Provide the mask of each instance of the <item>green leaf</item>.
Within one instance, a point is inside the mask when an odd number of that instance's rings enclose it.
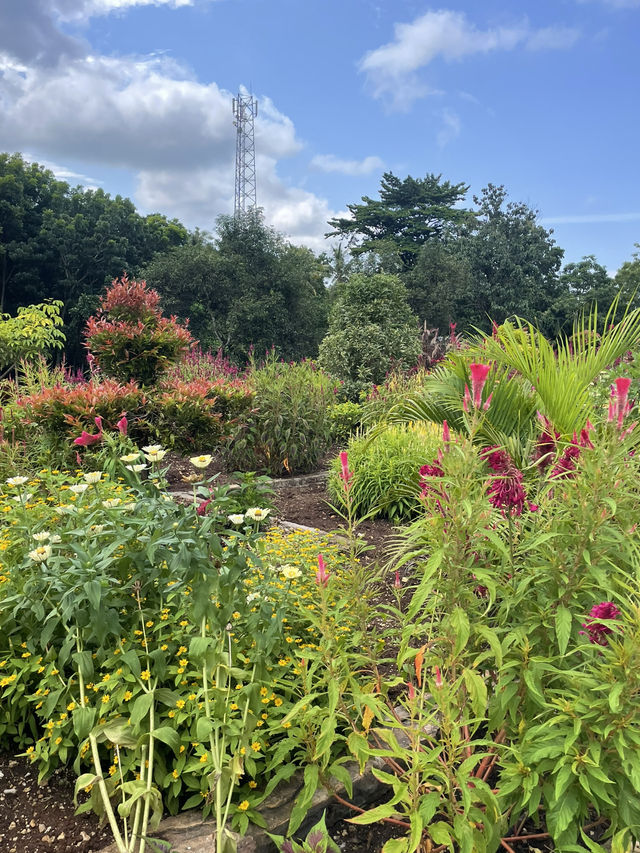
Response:
[[[572,613],[565,607],[560,605],[557,609],[555,619],[555,631],[560,653],[564,654],[566,651],[571,632],[572,622]]]
[[[74,732],[79,740],[84,740],[89,734],[95,722],[96,714],[96,709],[88,707],[77,707],[72,712],[72,720]]]
[[[152,734],[154,738],[161,741],[166,744],[177,754],[181,743],[180,737],[175,730],[167,726],[164,726],[154,730]]]
[[[391,803],[387,803],[375,807],[360,814],[355,817],[346,819],[347,822],[359,825],[368,825],[393,816],[397,813],[395,805]]]
[[[468,617],[465,611],[459,607],[455,607],[450,616],[450,622],[456,633],[455,646],[454,652],[457,656],[466,646],[470,635],[470,625]]]
[[[196,724],[196,737],[198,741],[203,742],[209,738],[209,736],[213,730],[213,724],[209,718],[205,716],[198,717]]]
[[[131,724],[134,726],[138,724],[149,712],[154,700],[154,693],[151,692],[141,694],[137,697],[132,707],[130,718]]]
[[[413,620],[421,609],[428,597],[432,594],[433,588],[433,575],[439,567],[444,556],[444,549],[437,549],[432,555],[424,568],[423,576],[419,585],[412,597],[410,605],[407,614],[407,618],[409,622]]]
[[[483,678],[477,673],[471,670],[465,668],[463,671],[463,676],[466,688],[471,700],[472,707],[475,715],[478,717],[484,716],[487,704],[487,688]]]

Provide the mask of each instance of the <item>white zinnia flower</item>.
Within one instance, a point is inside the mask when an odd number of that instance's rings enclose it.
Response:
[[[301,576],[301,571],[297,567],[290,565],[285,565],[280,567],[280,572],[285,578],[290,580]]]
[[[50,539],[51,535],[48,531],[40,531],[42,532],[34,533],[32,537],[36,542],[43,543]]]
[[[209,466],[213,460],[213,457],[210,455],[201,455],[196,457],[190,458],[190,462],[195,468],[203,469]]]
[[[154,454],[162,450],[162,446],[160,445],[150,445],[142,448],[144,452],[150,454]]]
[[[147,452],[145,455],[147,460],[151,462],[158,462],[162,460],[166,455],[167,451],[160,448],[152,452]]]
[[[24,476],[17,476],[6,479],[6,483],[10,486],[19,486],[23,485],[28,482],[28,478]]]
[[[249,603],[253,602],[255,600],[261,598],[260,593],[256,592],[255,592],[248,594],[246,597],[246,602]]]
[[[83,483],[81,484],[76,484],[69,487],[69,490],[75,494],[80,495],[85,492],[88,487],[88,483]]]
[[[101,480],[102,472],[98,471],[90,472],[84,474],[84,479],[87,484],[96,484]]]
[[[12,498],[14,501],[27,503],[33,496],[33,493],[25,492]]]
[[[256,521],[260,521],[267,517],[272,510],[255,507],[246,510],[246,516],[251,519]]]
[[[134,465],[126,465],[126,468],[131,471],[135,473],[138,473],[142,471],[147,469],[148,466],[144,464],[138,464]]]
[[[242,524],[245,518],[244,514],[231,514],[227,516],[229,520],[233,524]]]
[[[52,551],[51,546],[47,545],[45,546],[41,546],[29,552],[29,557],[34,561],[39,563],[44,562],[51,556]]]
[[[121,498],[112,498],[103,501],[102,506],[106,508],[113,508],[118,506],[121,502]]]
[[[121,456],[120,460],[125,463],[134,463],[138,459],[140,455],[139,451]]]
[[[51,534],[50,540],[49,540],[51,544],[57,544],[61,542],[61,536],[57,534],[53,534],[52,536]]]

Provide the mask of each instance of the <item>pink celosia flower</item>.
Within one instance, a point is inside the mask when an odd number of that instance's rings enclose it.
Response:
[[[434,682],[437,689],[442,689],[443,683],[441,673],[439,667],[435,666],[434,668],[435,678]]]
[[[446,444],[450,442],[451,438],[450,434],[450,430],[446,418],[443,422],[443,442]]]
[[[342,451],[339,455],[340,460],[341,464],[341,469],[340,478],[342,479],[346,490],[350,487],[353,474],[349,469],[348,462],[348,456],[347,451]]]
[[[491,368],[490,365],[475,363],[471,363],[470,368],[472,387],[473,404],[476,409],[482,408],[482,392]]]
[[[408,697],[411,702],[415,699],[416,692],[415,694],[415,689],[414,685],[410,682],[407,683],[408,693]]]
[[[537,510],[537,506],[528,502],[523,483],[523,473],[515,465],[507,452],[497,447],[488,447],[481,454],[486,460],[488,465],[498,476],[491,479],[488,486],[489,502],[505,515],[517,516],[521,515],[526,503],[532,511]]]
[[[620,618],[620,612],[613,602],[602,602],[593,606],[587,620],[582,626],[586,630],[579,633],[588,635],[591,643],[597,644],[603,646],[607,645],[606,635],[611,634],[613,629],[600,620],[614,620]]]
[[[328,582],[330,577],[330,573],[326,569],[322,554],[318,554],[318,568],[316,572],[315,581],[318,586],[326,586]]]
[[[126,416],[126,412],[117,423],[118,430],[123,436],[127,436],[128,426],[128,422]]]
[[[103,429],[103,421],[102,417],[98,415],[93,419],[96,424],[100,433],[102,433]]]
[[[395,573],[394,588],[399,589],[403,588],[402,587],[402,582],[401,584],[400,574],[399,570],[396,570]]]
[[[92,435],[83,430],[80,436],[75,439],[73,443],[78,446],[82,446],[87,447],[97,443],[101,441],[102,437],[102,432],[97,433],[99,434]]]
[[[617,421],[618,428],[621,429],[625,415],[630,411],[630,406],[628,400],[629,389],[632,381],[630,378],[620,377],[616,379],[611,387],[611,395],[609,403],[608,420],[610,422]]]

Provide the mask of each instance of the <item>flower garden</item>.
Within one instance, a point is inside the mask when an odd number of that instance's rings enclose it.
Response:
[[[350,764],[377,777],[382,792],[373,808],[351,807],[351,825],[387,824],[393,830],[383,853],[555,850],[630,851],[640,838],[640,572],[636,409],[640,313],[629,312],[599,336],[593,318],[554,347],[528,323],[507,324],[452,349],[429,373],[393,378],[361,404],[342,403],[338,386],[312,364],[282,365],[273,359],[240,375],[218,358],[195,358],[184,328],[174,337],[144,287],[122,281],[88,331],[95,363],[91,377],[78,383],[54,370],[26,366],[19,387],[4,392],[0,495],[0,735],[5,749],[29,757],[44,781],[60,764],[74,768],[78,811],[97,811],[110,827],[118,853],[149,851],[162,816],[194,809],[215,820],[213,849],[232,853],[268,795],[297,774],[301,780],[285,838],[273,840],[280,851],[337,849],[322,824],[303,841],[299,834],[317,788],[323,787],[345,804],[354,803]],[[268,492],[250,474],[238,490],[209,474],[215,456],[231,470],[292,474],[313,470],[334,441],[329,484],[331,499],[344,520],[339,536],[279,527]],[[398,525],[387,550],[372,552],[358,532],[362,519],[386,516]],[[165,479],[169,448],[190,458],[189,500],[172,495]],[[122,353],[141,321],[147,335],[128,363]]]

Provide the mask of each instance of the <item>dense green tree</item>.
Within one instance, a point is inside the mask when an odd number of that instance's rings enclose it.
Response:
[[[631,300],[635,308],[640,305],[640,251],[635,251],[632,256],[632,260],[624,263],[617,272],[614,281],[616,292],[620,292],[620,297],[622,304],[627,305]],[[635,244],[637,249],[640,250],[640,244]]]
[[[191,331],[209,349],[222,348],[225,354],[238,361],[244,361],[252,344],[259,357],[274,346],[278,355],[289,360],[315,355],[326,328],[327,294],[324,284],[326,266],[307,249],[293,246],[264,224],[259,214],[249,214],[243,218],[221,217],[218,222],[218,237],[215,245],[202,242],[180,247],[166,254],[157,256],[144,270],[144,278],[161,293],[165,309],[183,319],[189,318]]]
[[[421,350],[417,318],[408,305],[406,289],[398,277],[386,274],[365,275],[357,274],[341,285],[335,302],[331,310],[328,333],[320,345],[319,363],[326,370],[343,381],[346,396],[354,398],[373,383],[380,384],[393,366],[410,367],[416,364]]]
[[[201,242],[191,242],[167,252],[160,253],[142,270],[141,277],[161,294],[163,308],[168,315],[174,314],[182,320],[189,319],[191,332],[204,349],[216,350],[220,347],[227,348],[229,343],[226,318],[231,302],[231,293],[224,291],[219,273],[221,264],[219,253],[211,243]]]
[[[41,232],[43,217],[46,211],[60,212],[63,208],[68,185],[55,179],[53,173],[35,164],[26,163],[20,154],[0,153],[0,312],[7,311],[15,312],[18,307],[37,302],[54,295],[43,288],[45,282],[54,280],[57,273],[57,260],[49,245],[42,240]]]
[[[617,290],[614,280],[608,275],[606,268],[597,262],[595,255],[584,256],[581,261],[567,264],[561,271],[558,282],[559,292],[547,315],[552,318],[551,325],[555,325],[554,332],[571,333],[574,317],[583,310],[589,311],[597,304],[599,317],[603,320],[616,294]]]
[[[463,320],[464,303],[472,289],[471,270],[469,260],[459,249],[458,245],[454,240],[446,243],[431,240],[420,249],[415,266],[403,277],[408,293],[409,304],[420,320],[430,328],[438,328],[442,334],[448,332],[450,323]]]
[[[404,269],[410,269],[415,264],[420,248],[428,241],[435,239],[440,240],[456,235],[473,221],[473,212],[457,206],[464,198],[469,186],[463,183],[454,184],[441,180],[441,175],[427,174],[425,178],[416,179],[410,176],[402,180],[388,172],[383,174],[379,201],[366,196],[362,198],[363,204],[351,204],[347,206],[351,214],[351,218],[334,218],[328,222],[333,230],[326,236],[348,237],[354,255],[371,252],[387,254],[391,251],[397,253]]]
[[[523,203],[505,202],[507,194],[503,186],[489,184],[474,201],[478,205],[477,226],[472,232],[461,238],[458,249],[467,259],[471,273],[471,289],[459,294],[459,306],[465,325],[474,325],[485,330],[489,329],[491,320],[501,323],[511,315],[518,315],[540,325],[543,331],[549,331],[549,313],[559,294],[558,274],[564,251],[555,244],[552,233],[537,223],[538,212]]]
[[[264,224],[261,213],[250,213],[243,217],[219,217],[216,245],[220,259],[217,287],[228,302],[224,325],[226,329],[226,352],[237,360],[243,360],[252,345],[258,355],[275,346],[278,355],[286,359],[296,359],[317,354],[319,344],[326,330],[328,302],[324,281],[325,267],[309,249],[291,245],[278,233]]]
[[[189,233],[180,223],[156,213],[146,217],[139,215],[132,202],[119,196],[113,198],[102,190],[86,190],[81,187],[71,188],[64,182],[56,180],[51,172],[34,163],[28,163],[18,154],[0,154],[0,300],[3,310],[16,311],[19,306],[55,299],[62,301],[67,341],[67,357],[76,362],[82,358],[81,329],[97,305],[98,296],[110,282],[125,271],[135,273],[157,253],[186,242]]]

